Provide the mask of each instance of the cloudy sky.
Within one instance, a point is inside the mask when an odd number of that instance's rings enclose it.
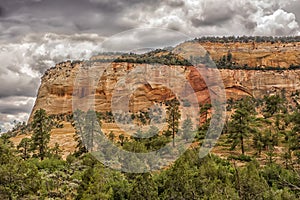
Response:
[[[0,108],[0,126],[3,131],[10,128],[13,120],[26,121],[34,103],[41,76],[46,69],[61,61],[68,59],[87,59],[94,54],[102,50],[101,42],[111,36],[131,29],[153,27],[175,30],[191,37],[198,37],[204,35],[269,35],[273,36],[300,35],[300,0],[294,0],[163,0],[0,0]],[[150,41],[144,34],[136,34],[134,39],[146,43]],[[166,39],[170,38],[170,34],[163,34],[159,37]],[[161,43],[162,47],[170,43]]]

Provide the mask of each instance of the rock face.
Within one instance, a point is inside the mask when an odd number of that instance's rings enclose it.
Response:
[[[195,68],[189,66],[163,65],[159,66],[148,64],[143,64],[123,62],[114,62],[112,63],[96,61],[90,62],[71,62],[69,61],[58,64],[54,67],[48,70],[43,77],[36,101],[30,119],[31,121],[33,113],[38,109],[42,108],[46,110],[48,114],[52,114],[71,113],[74,100],[87,99],[93,97],[95,101],[95,110],[103,112],[110,111],[111,109],[112,98],[115,98],[119,105],[128,106],[130,111],[134,112],[148,108],[154,104],[171,99],[178,93],[182,96],[187,97],[196,93],[199,102],[207,102],[211,100],[205,79],[206,77],[211,81],[208,83],[218,87],[219,82],[214,79],[213,71],[202,66],[201,74]],[[239,70],[221,69],[219,72],[226,90],[226,98],[239,98],[245,95],[249,95],[255,97],[262,97],[267,94],[270,94],[284,90],[289,93],[300,89],[300,70],[283,70],[279,71],[265,70]],[[225,44],[217,43],[196,43],[207,49],[214,60],[220,59],[230,51],[233,56],[233,61],[242,65],[255,66],[261,65],[287,67],[291,65],[300,65],[299,43],[288,44],[244,43]],[[175,48],[188,48],[191,44],[188,42],[180,45]],[[190,94],[187,89],[189,84],[193,90],[193,94]],[[149,84],[146,79],[154,77],[153,83]],[[184,77],[188,84],[176,77]],[[172,78],[172,72],[178,75]],[[173,89],[168,86],[175,85]],[[128,97],[128,99],[123,99],[123,97]],[[85,107],[88,105],[80,105],[81,106]],[[155,84],[155,82],[164,84]]]
[[[273,94],[285,91],[287,95],[295,91],[300,89],[300,70],[288,70],[280,71],[266,70],[268,71],[260,70],[232,70],[222,69],[220,71],[226,89],[227,99],[232,98],[234,99],[238,96],[248,95],[252,96],[256,98],[260,98],[264,96],[264,95]]]
[[[94,106],[94,110],[102,112],[111,111],[112,101],[118,108],[124,110],[127,106],[131,112],[135,112],[147,109],[155,104],[172,99],[176,96],[180,97],[182,100],[189,99],[191,95],[196,94],[197,102],[205,102],[209,101],[209,92],[205,82],[202,78],[198,70],[190,66],[171,66],[163,65],[155,66],[147,64],[125,63],[110,63],[94,62],[92,66],[87,66],[87,64],[82,62],[78,63],[64,62],[49,70],[45,74],[42,78],[42,82],[40,87],[35,105],[33,109],[32,114],[38,109],[42,108],[46,110],[48,114],[52,114],[71,113],[75,106],[82,110],[86,110]],[[92,98],[94,104],[88,105]]]
[[[237,42],[235,43],[199,43],[202,47],[208,51],[213,59],[214,60],[219,60],[225,55],[226,57],[229,51],[232,55],[232,61],[236,63],[241,66],[247,65],[251,67],[263,66],[268,67],[276,67],[287,68],[291,65],[300,66],[300,42],[290,43],[257,43],[253,42],[247,43],[241,43]],[[189,45],[187,42],[185,45]]]
[[[95,109],[102,112],[111,111],[111,101],[113,94],[117,92],[120,97],[128,95],[128,91],[125,89],[115,88],[116,84],[119,84],[120,80],[129,73],[129,71],[137,67],[137,64],[127,63],[113,63],[111,68],[104,73],[94,90],[88,86],[84,86],[80,87],[81,91],[76,91],[76,80],[79,70],[83,63],[72,64],[71,62],[66,62],[58,65],[47,73],[42,79],[42,83],[40,87],[35,105],[33,109],[33,113],[40,108],[44,108],[49,114],[72,113],[72,100],[74,93],[78,94],[83,98],[87,97],[92,93],[95,98]],[[237,70],[221,69],[220,72],[226,91],[226,95],[227,99],[231,98],[235,99],[247,95],[255,97],[262,97],[267,94],[270,94],[282,91],[283,89],[288,93],[293,91],[300,90],[300,70],[269,71],[257,70]],[[174,98],[174,93],[168,88],[160,85],[154,86],[146,84],[139,84],[133,92],[129,102],[130,109],[134,112],[150,107],[155,102],[160,102]],[[209,101],[209,94],[206,83],[202,78],[198,71],[191,67],[181,66],[170,66],[178,69],[184,75],[191,85],[197,95],[199,101],[204,102]],[[184,84],[177,83],[181,87],[175,91],[184,91]],[[108,63],[100,63],[97,67],[102,67]],[[145,67],[146,63],[138,66]],[[115,68],[117,72],[112,72]]]

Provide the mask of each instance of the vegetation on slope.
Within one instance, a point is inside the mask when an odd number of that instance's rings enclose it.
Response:
[[[202,123],[196,130],[188,118],[180,128],[177,123],[173,124],[180,115],[180,111],[169,102],[168,129],[161,132],[154,126],[148,132],[138,131],[132,138],[125,135],[116,136],[112,131],[107,137],[120,148],[134,152],[146,152],[156,150],[173,140],[173,134],[179,130],[178,135],[184,139],[190,132],[196,132],[195,145],[184,153],[173,165],[166,169],[150,173],[138,174],[124,173],[107,168],[88,153],[88,148],[82,144],[82,140],[92,142],[89,138],[93,132],[93,121],[100,122],[111,119],[104,113],[98,113],[95,118],[88,117],[90,114],[79,111],[89,122],[82,130],[76,129],[79,134],[77,138],[78,144],[77,151],[69,155],[65,161],[61,158],[58,144],[55,148],[48,148],[48,134],[55,121],[55,117],[48,117],[43,110],[37,111],[31,129],[35,134],[29,139],[23,139],[16,148],[9,140],[10,135],[6,134],[1,137],[0,142],[0,199],[7,199],[165,199],[300,199],[300,120],[299,94],[297,92],[292,95],[293,103],[285,101],[284,93],[267,97],[260,99],[244,98],[238,101],[229,101],[227,106],[229,113],[222,135],[214,151],[217,155],[211,154],[202,159],[198,157],[199,148],[206,133],[210,120],[210,104],[201,105],[200,116]],[[138,136],[142,134],[150,134],[156,136],[142,139]],[[72,116],[55,116],[59,119],[67,119],[72,121]],[[226,156],[225,151],[230,152],[230,155]],[[137,118],[144,115],[136,115]],[[149,123],[146,119],[145,125]]]

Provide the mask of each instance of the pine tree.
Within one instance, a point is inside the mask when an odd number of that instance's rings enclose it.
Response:
[[[56,158],[59,159],[61,158],[60,153],[61,155],[62,150],[61,150],[59,145],[56,141],[55,145],[51,150],[52,155]]]
[[[20,156],[24,159],[26,159],[30,157],[29,152],[31,143],[31,139],[29,138],[23,138],[17,147],[17,148],[20,152],[22,155]]]
[[[153,179],[150,173],[144,173],[144,174],[138,175],[135,176],[133,183],[132,189],[130,193],[130,199],[150,199],[154,200],[159,199],[158,196],[158,187],[156,183]]]
[[[50,140],[50,132],[52,128],[53,124],[51,119],[47,116],[46,111],[42,109],[40,109],[35,112],[32,125],[33,132],[31,149],[35,151],[36,149],[38,152],[38,157],[42,160],[46,157],[48,149],[48,144]]]
[[[229,134],[230,132],[229,138],[232,139],[232,145],[231,149],[235,149],[235,147],[240,143],[242,154],[245,154],[244,139],[248,137],[250,132],[254,130],[252,128],[250,125],[254,118],[254,114],[255,110],[253,101],[249,98],[245,98],[237,102],[235,113],[232,116],[232,118],[229,124]]]
[[[272,96],[265,96],[264,99],[265,104],[263,110],[264,117],[267,118],[271,117],[275,114],[281,112],[279,111],[283,110],[283,106],[284,100],[278,95],[274,95]]]
[[[293,127],[291,132],[288,136],[288,142],[289,150],[293,150],[292,151],[300,149],[300,113],[299,111],[295,111],[295,113],[293,114],[291,119],[293,123]]]
[[[118,136],[120,141],[121,146],[123,146],[125,141],[125,137],[124,134],[121,134]]]
[[[174,148],[175,146],[175,136],[178,131],[179,127],[179,120],[181,117],[180,111],[179,108],[179,102],[175,99],[172,100],[168,102],[167,113],[167,120],[166,120],[168,124],[168,131],[170,131],[172,136],[173,146]]]

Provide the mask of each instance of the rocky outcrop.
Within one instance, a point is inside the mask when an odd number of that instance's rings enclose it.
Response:
[[[287,96],[293,92],[300,89],[300,70],[284,70],[280,71],[266,70],[233,70],[221,69],[220,71],[226,90],[227,98],[235,98],[238,96],[248,95],[252,96],[256,98],[260,98],[266,95],[277,93],[286,92]]]
[[[154,104],[162,102],[166,100],[174,98],[176,92],[187,97],[192,94],[187,93],[187,84],[180,79],[172,77],[172,74],[167,74],[168,70],[175,73],[179,76],[184,77],[192,87],[197,97],[199,102],[208,102],[210,98],[205,78],[209,79],[212,85],[218,86],[218,81],[214,79],[214,75],[211,70],[201,66],[201,73],[191,66],[169,65],[161,65],[158,67],[155,65],[124,62],[114,62],[110,63],[91,59],[94,62],[63,62],[48,70],[42,78],[41,84],[32,114],[39,108],[43,108],[50,114],[71,113],[73,108],[74,99],[88,99],[93,96],[95,103],[95,109],[102,112],[111,111],[111,106],[112,98],[116,99],[120,105],[128,106],[131,112],[134,112],[148,108]],[[242,65],[255,66],[261,65],[287,67],[291,65],[300,65],[299,43],[287,44],[273,43],[231,43],[195,43],[185,42],[174,49],[190,49],[194,45],[200,45],[209,51],[212,58],[216,60],[220,59],[230,51],[234,62],[237,62]],[[257,97],[262,97],[267,94],[284,91],[290,93],[300,89],[300,70],[282,70],[278,71],[266,70],[240,70],[220,69],[219,71],[226,90],[227,99],[232,98],[236,99],[246,95]],[[153,81],[159,83],[164,83],[164,85],[156,84],[149,84],[146,79],[150,77],[160,77]],[[175,85],[173,90],[167,86]],[[123,102],[128,101],[128,105]],[[127,100],[123,98],[128,96]]]
[[[223,58],[223,56],[227,57],[228,53],[230,52],[232,56],[232,62],[239,66],[243,66],[246,65],[250,67],[274,67],[289,68],[291,65],[300,66],[300,42],[288,43],[282,43],[278,42],[274,43],[258,43],[254,42],[244,43],[237,42],[233,43],[213,43],[207,42],[203,43],[195,42],[187,42],[178,46],[177,48],[187,48],[193,46],[198,46],[203,48],[208,51],[213,60],[217,61]]]
[[[111,110],[111,100],[114,93],[121,97],[130,94],[126,89],[115,88],[116,84],[122,79],[122,77],[127,75],[131,69],[136,67],[138,64],[126,63],[113,63],[111,67],[104,73],[94,89],[91,87],[82,85],[79,92],[75,88],[79,70],[83,63],[72,64],[71,62],[66,62],[51,70],[43,77],[33,112],[40,108],[44,108],[49,114],[72,113],[72,99],[74,94],[80,97],[84,98],[90,95],[94,95],[95,99],[95,107],[97,111],[105,112]],[[256,97],[262,97],[267,94],[275,93],[284,90],[289,93],[300,89],[300,70],[286,70],[282,71],[260,70],[237,70],[221,69],[220,72],[226,91],[227,99],[232,98],[236,99],[246,95],[250,95]],[[154,86],[140,83],[132,93],[130,100],[130,109],[134,112],[150,107],[155,102],[160,102],[174,98],[174,93],[168,88],[160,85]],[[199,102],[209,101],[209,95],[206,84],[199,72],[192,67],[178,66],[170,66],[179,69],[189,82],[197,95]],[[184,91],[185,84],[175,83],[180,87],[176,91]],[[100,63],[97,67],[102,67],[108,63]],[[68,78],[63,75],[70,70]],[[145,67],[148,65],[145,64],[138,67]],[[117,72],[112,72],[115,68]]]
[[[173,99],[175,95],[180,96],[183,100],[193,94],[192,91],[196,93],[199,101],[204,102],[209,101],[209,95],[207,87],[199,72],[194,67],[186,66],[169,66],[165,65],[155,66],[147,64],[125,63],[111,63],[95,62],[90,66],[83,62],[77,63],[66,62],[56,65],[55,68],[48,70],[42,78],[42,82],[40,87],[35,105],[32,112],[33,113],[38,109],[42,108],[46,110],[48,114],[72,113],[73,107],[78,101],[78,108],[84,110],[89,106],[85,104],[92,97],[94,101],[95,110],[102,112],[111,111],[112,98],[118,106],[129,107],[129,112],[135,112],[147,109],[154,104],[163,102],[167,100]],[[67,72],[68,76],[64,76]]]

